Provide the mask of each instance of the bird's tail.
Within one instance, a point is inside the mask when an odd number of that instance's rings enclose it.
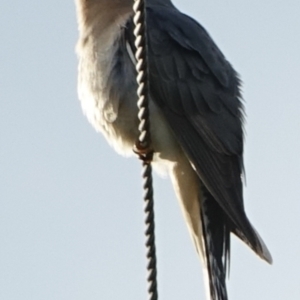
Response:
[[[206,266],[209,284],[210,296],[211,300],[227,300],[226,277],[226,271],[229,263],[230,247],[230,229],[225,219],[225,216],[218,204],[203,184],[201,184],[200,197],[202,232],[203,230],[204,252],[204,262]]]
[[[234,233],[252,248],[259,256],[271,263],[271,256],[263,242],[251,225],[243,211],[240,212],[242,215],[240,219],[242,224],[235,225],[202,182],[200,180],[187,159],[183,156],[177,156],[181,158],[174,166],[170,174],[176,194],[178,199],[192,239],[199,255],[205,264],[209,290],[211,300],[228,300],[226,288],[226,275],[229,264],[230,248],[230,232]]]
[[[256,254],[269,263],[272,263],[272,258],[268,249],[256,230],[253,227],[245,215],[244,218],[245,227],[247,227],[247,231],[242,231],[230,220],[204,185],[201,184],[199,199],[201,210],[200,212],[201,216],[202,230],[204,245],[204,253],[209,283],[209,287],[211,300],[227,300],[226,279],[227,267],[229,266],[230,252],[230,232],[232,232],[245,242]]]
[[[230,248],[230,229],[226,220],[225,214],[213,197],[201,182],[187,159],[182,156],[181,161],[174,165],[173,171],[170,173],[174,188],[184,216],[192,239],[195,245],[198,254],[205,266],[204,272],[207,285],[207,291],[209,291],[211,300],[227,300],[226,281],[226,271],[228,264]]]

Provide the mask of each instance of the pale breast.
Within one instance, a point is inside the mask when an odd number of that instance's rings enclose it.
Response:
[[[132,152],[132,148],[137,135],[137,119],[136,96],[135,69],[126,50],[126,46],[122,38],[120,27],[114,27],[118,30],[110,31],[110,34],[103,34],[95,38],[91,38],[78,48],[78,53],[79,57],[78,84],[78,92],[83,111],[92,125],[105,136],[108,141],[119,153],[127,155]]]
[[[137,140],[138,136],[137,101],[136,89],[137,89],[135,68],[127,48],[122,27],[117,26],[118,31],[110,31],[110,35],[105,35],[86,41],[78,47],[79,63],[78,91],[83,111],[86,116],[95,129],[103,134],[111,146],[119,153],[127,156],[133,154],[133,146]],[[177,149],[173,136],[159,109],[150,98],[150,108],[152,143],[156,153],[155,158],[161,162],[166,161],[176,161],[177,152],[171,151],[173,149]]]

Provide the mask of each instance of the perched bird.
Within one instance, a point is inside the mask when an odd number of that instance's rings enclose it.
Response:
[[[264,242],[249,221],[244,210],[242,177],[243,173],[243,126],[244,112],[240,90],[240,83],[237,73],[225,58],[204,28],[191,18],[183,14],[168,0],[147,0],[147,22],[151,135],[154,152],[153,165],[159,172],[166,171],[170,176],[193,242],[202,261],[209,285],[210,296],[212,300],[228,300],[226,288],[226,272],[230,251],[230,233],[234,234],[247,244],[259,256],[271,264],[272,258]],[[133,147],[138,137],[137,98],[136,92],[137,88],[134,56],[133,15],[132,8],[133,0],[76,0],[78,23],[80,35],[77,50],[79,61],[78,92],[83,110],[91,124],[102,133],[115,150],[124,155],[133,155]]]

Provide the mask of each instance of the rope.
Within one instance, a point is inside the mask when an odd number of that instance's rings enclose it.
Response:
[[[156,253],[155,240],[154,204],[153,198],[152,175],[152,168],[151,163],[153,155],[153,151],[151,148],[151,141],[149,117],[148,94],[148,80],[147,57],[146,15],[146,0],[134,0],[134,4],[133,8],[134,12],[134,18],[135,30],[134,28],[136,52],[135,55],[136,59],[136,63],[138,90],[137,89],[138,101],[137,103],[138,107],[139,131],[140,133],[138,139],[134,148],[134,152],[137,153],[142,161],[142,173],[144,193],[144,200],[145,206],[144,210],[146,215],[145,221],[146,229],[145,233],[146,239],[147,256],[148,264],[147,263],[148,276],[147,280],[149,285],[148,290],[149,296],[149,300],[158,300],[157,285]]]

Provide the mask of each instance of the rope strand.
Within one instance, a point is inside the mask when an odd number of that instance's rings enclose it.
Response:
[[[136,59],[136,63],[138,90],[137,91],[138,99],[137,106],[138,104],[139,132],[140,132],[138,140],[134,148],[134,150],[139,156],[142,161],[142,173],[144,193],[144,200],[145,206],[144,210],[146,215],[145,221],[146,229],[145,233],[146,237],[147,256],[148,262],[147,266],[148,274],[147,280],[149,285],[148,290],[149,296],[149,300],[158,300],[157,283],[156,254],[155,239],[154,205],[153,196],[152,168],[151,163],[153,154],[153,150],[151,148],[151,141],[149,115],[148,90],[147,48],[146,21],[145,0],[135,0],[133,8],[135,14],[134,19],[135,28],[134,32],[136,40],[135,41],[136,51],[135,55]]]

